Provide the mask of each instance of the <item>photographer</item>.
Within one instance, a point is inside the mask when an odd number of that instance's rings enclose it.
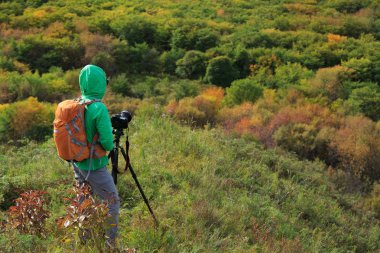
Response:
[[[99,101],[103,98],[105,93],[107,84],[107,80],[105,72],[100,67],[93,65],[86,65],[81,71],[79,77],[79,83],[83,102],[96,101],[85,106],[85,130],[88,142],[90,143],[98,136],[97,141],[105,151],[110,151],[114,148],[112,129],[107,107]],[[115,240],[117,236],[120,201],[119,196],[111,175],[106,168],[108,161],[107,155],[99,157],[92,157],[79,162],[74,162],[74,171],[76,180],[81,183],[88,182],[95,194],[108,204],[109,212],[111,219],[106,232],[106,243],[109,248],[116,248]]]

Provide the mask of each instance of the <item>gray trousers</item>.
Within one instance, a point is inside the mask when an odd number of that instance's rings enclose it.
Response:
[[[86,181],[89,183],[94,193],[104,201],[108,203],[109,213],[111,217],[109,224],[110,225],[106,232],[107,239],[114,240],[117,236],[118,226],[118,222],[120,203],[120,199],[115,185],[113,179],[111,175],[108,171],[106,167],[96,170],[90,171],[89,176],[87,171],[81,170],[75,166],[73,166],[74,168],[75,179],[79,182],[84,182],[86,177],[88,176]]]

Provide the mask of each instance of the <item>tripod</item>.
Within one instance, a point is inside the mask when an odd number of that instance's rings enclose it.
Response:
[[[117,128],[112,130],[115,137],[114,142],[114,146],[113,150],[109,153],[108,158],[109,159],[111,159],[112,167],[112,175],[115,185],[117,184],[117,174],[119,173],[118,168],[118,158],[119,150],[121,151],[122,155],[124,158],[126,163],[125,170],[129,169],[130,172],[142,196],[144,201],[148,208],[155,222],[155,225],[158,226],[158,221],[155,216],[151,207],[150,206],[148,201],[138,180],[133,168],[130,162],[129,153],[129,146],[128,133],[126,136],[126,148],[127,152],[121,145],[120,147],[120,139],[124,134],[123,129],[121,128]]]

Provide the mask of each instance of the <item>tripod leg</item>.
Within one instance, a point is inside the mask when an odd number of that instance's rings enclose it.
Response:
[[[109,157],[110,159],[111,157],[112,168],[112,172],[111,172],[115,185],[117,184],[117,178],[118,168],[117,170],[118,164],[118,148],[116,147],[110,152]]]
[[[134,171],[132,166],[129,161],[129,158],[126,153],[123,147],[120,147],[121,152],[125,160],[128,165],[129,170],[142,196],[144,201],[150,212],[155,222],[156,226],[158,226],[158,220],[157,220],[151,207],[140,184]]]
[[[136,184],[142,196],[144,201],[148,208],[155,222],[156,226],[160,225],[159,224],[149,203],[138,180],[136,175],[131,164],[129,164],[129,169]]]

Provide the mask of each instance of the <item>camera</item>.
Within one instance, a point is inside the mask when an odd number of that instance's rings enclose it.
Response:
[[[111,123],[113,128],[116,129],[124,129],[128,128],[128,124],[132,119],[132,114],[128,111],[126,110],[122,111],[122,112],[111,116]]]

